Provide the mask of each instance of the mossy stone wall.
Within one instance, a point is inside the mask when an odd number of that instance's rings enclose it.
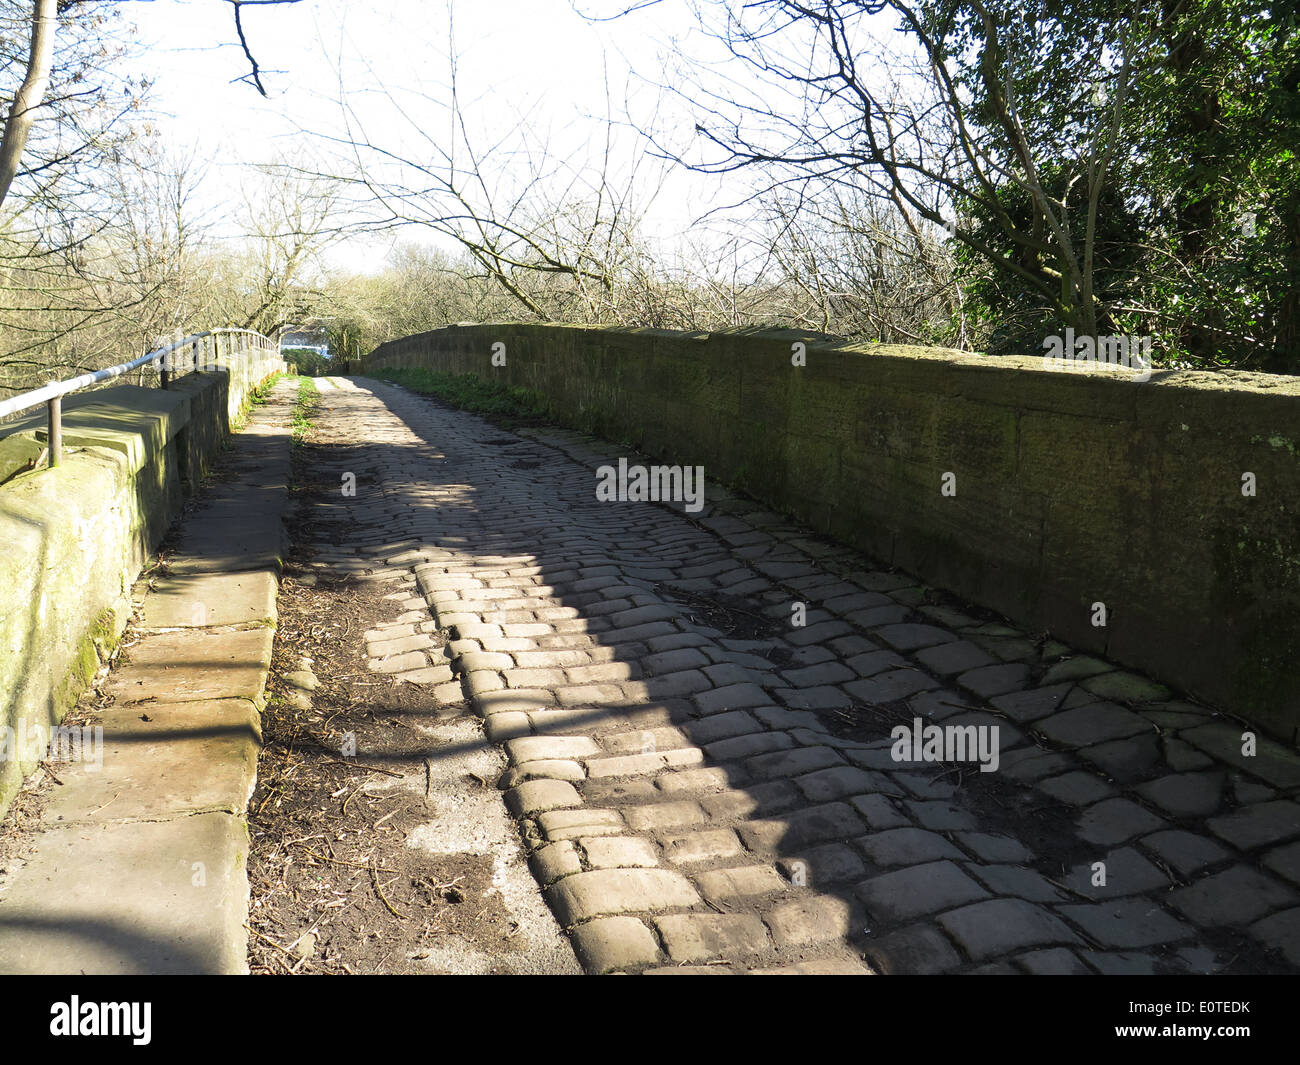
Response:
[[[1105,654],[1295,742],[1300,721],[1300,377],[1157,370],[1145,384],[1120,371],[1077,373],[1048,368],[1040,358],[991,358],[938,349],[846,344],[795,333],[752,330],[704,333],[524,324],[452,326],[381,345],[363,364],[363,371],[405,366],[464,373],[531,389],[543,396],[555,419],[634,446],[670,464],[704,464],[707,473],[889,564],[1002,613],[1032,631],[1047,630],[1081,649]],[[806,366],[792,365],[795,343],[806,344]],[[1107,625],[1093,625],[1095,603],[1106,604]],[[941,491],[947,473],[955,474],[955,495]],[[505,366],[492,365],[497,344],[504,344]],[[1253,475],[1254,495],[1242,493],[1247,474]]]
[[[41,731],[57,725],[110,654],[131,616],[130,590],[147,559],[227,441],[231,419],[247,404],[249,390],[285,366],[274,357],[242,360],[236,374],[219,371],[177,378],[168,390],[120,385],[64,399],[64,459],[59,466],[20,473],[0,485],[0,818],[24,778],[36,765],[27,744]],[[23,458],[45,445],[45,418],[42,410],[0,427],[7,453]]]

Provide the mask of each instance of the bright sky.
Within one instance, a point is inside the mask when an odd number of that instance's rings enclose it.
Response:
[[[200,154],[217,160],[205,196],[229,196],[247,179],[240,167],[270,161],[312,142],[301,131],[335,132],[341,127],[338,94],[340,78],[372,139],[408,156],[422,157],[421,131],[444,143],[449,18],[444,0],[388,0],[382,3],[317,0],[244,8],[244,26],[270,97],[264,100],[251,85],[236,81],[250,70],[237,44],[230,4],[217,0],[155,0],[126,11],[140,27],[150,74],[156,77],[154,105],[172,117],[161,120],[169,142],[196,145]],[[626,99],[646,119],[657,105],[658,92],[630,75],[633,67],[654,78],[660,69],[657,54],[669,37],[685,35],[693,23],[682,0],[672,0],[612,22],[592,23],[579,16],[569,0],[452,0],[460,95],[481,150],[507,135],[524,116],[531,140],[548,142],[553,159],[574,164],[593,151],[603,133],[587,116],[604,116],[608,79],[617,117]],[[711,179],[679,173],[670,178],[646,226],[655,238],[672,243],[696,215],[734,192]],[[354,242],[332,258],[356,269],[378,269],[392,242],[390,238],[368,247]],[[617,11],[617,0],[575,0],[588,14]]]

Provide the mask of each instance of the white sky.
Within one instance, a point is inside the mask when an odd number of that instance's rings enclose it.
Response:
[[[435,138],[446,117],[418,92],[438,100],[446,99],[447,12],[444,0],[304,0],[296,5],[244,7],[244,26],[271,99],[263,99],[250,85],[234,81],[250,69],[237,44],[230,5],[219,0],[158,0],[130,5],[126,14],[139,25],[149,75],[157,78],[153,98],[168,142],[193,145],[216,162],[204,191],[206,198],[229,197],[247,179],[240,167],[265,162],[312,140],[299,130],[333,131],[340,127],[337,86],[341,75],[374,140],[419,156],[419,138],[398,117],[392,102],[373,92],[381,81]],[[594,24],[577,15],[569,0],[452,0],[461,92],[475,136],[484,146],[516,125],[524,113],[534,138],[547,139],[556,158],[577,161],[603,130],[586,117],[604,115],[607,76],[619,111],[628,85],[633,109],[649,115],[659,94],[630,76],[632,66],[653,78],[660,68],[656,55],[670,36],[687,34],[694,23],[681,0],[672,0],[612,22]],[[697,215],[723,198],[734,198],[738,185],[678,172],[660,195],[646,229],[656,238],[672,243]],[[368,246],[355,241],[331,254],[332,263],[358,269],[378,269],[392,239]],[[586,12],[607,13],[617,9],[617,0],[576,0]]]

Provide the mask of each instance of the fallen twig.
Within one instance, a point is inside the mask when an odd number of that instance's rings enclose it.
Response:
[[[370,868],[370,874],[372,885],[378,898],[385,907],[392,915],[400,920],[404,920],[405,916],[397,911],[385,896],[379,884],[377,869],[372,865]]]
[[[295,957],[289,950],[265,935],[245,923],[244,928],[253,935],[290,957]]]
[[[304,847],[303,849],[314,858],[334,864],[346,866],[363,870],[368,870],[373,871],[374,865],[364,865],[328,857],[312,850],[311,848]],[[379,871],[387,873],[395,873],[398,871],[391,869],[383,869]]]
[[[392,777],[400,779],[403,778],[403,774],[376,767],[367,766],[342,760],[326,758],[321,760],[326,763],[339,765],[354,769],[383,774]]]

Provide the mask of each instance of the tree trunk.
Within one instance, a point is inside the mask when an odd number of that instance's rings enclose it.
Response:
[[[34,0],[33,8],[31,41],[25,78],[15,95],[0,142],[0,204],[4,201],[14,180],[35,114],[43,99],[49,83],[52,61],[54,37],[57,25],[57,0]]]

